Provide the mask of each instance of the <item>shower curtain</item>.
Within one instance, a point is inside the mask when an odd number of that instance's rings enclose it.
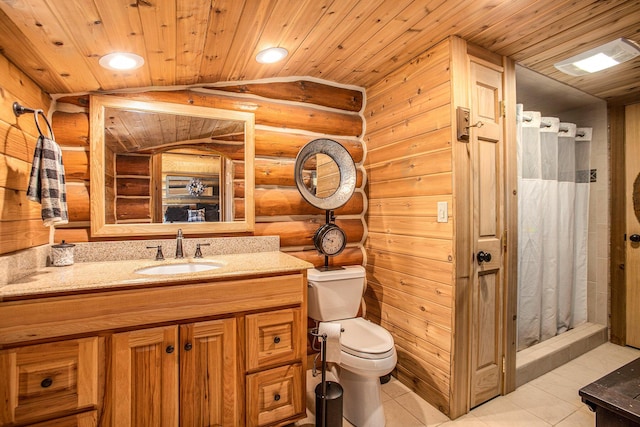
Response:
[[[517,105],[518,136],[518,273],[518,351],[552,337],[587,321],[587,253],[591,128],[578,128],[573,123],[561,123],[558,118],[542,117],[540,112],[523,112],[523,105]]]

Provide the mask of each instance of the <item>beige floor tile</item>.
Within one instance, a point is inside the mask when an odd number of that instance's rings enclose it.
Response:
[[[396,398],[406,393],[412,392],[407,386],[406,386],[398,380],[391,376],[391,380],[387,383],[382,385],[381,387],[384,393],[393,398]]]
[[[386,393],[383,388],[381,395],[381,400],[383,403],[389,400],[392,400],[393,398],[393,397]]]
[[[574,361],[573,361],[550,371],[581,385],[580,387],[584,386],[600,378],[608,372],[600,369],[589,369],[585,366]]]
[[[528,384],[539,389],[547,392],[550,394],[571,404],[577,408],[580,408],[584,405],[581,401],[578,391],[585,384],[568,379],[554,372],[550,372],[533,380]]]
[[[474,415],[469,413],[452,421],[449,421],[442,424],[438,427],[490,427],[489,425],[483,422]]]
[[[557,397],[547,392],[530,385],[525,384],[505,397],[518,406],[552,425],[554,425],[568,416],[576,410],[576,406]]]
[[[493,427],[547,427],[552,425],[518,406],[505,397],[499,397],[472,410],[471,413],[481,421]]]
[[[439,425],[445,422],[450,421],[448,417],[414,393],[410,392],[402,395],[395,399],[399,404],[415,417],[424,425],[430,427]]]
[[[556,423],[556,427],[576,427],[595,426],[595,413],[591,412],[587,408],[576,411],[566,418],[557,424]]]
[[[422,423],[404,408],[395,400],[391,400],[384,403],[383,404],[385,415],[386,427],[425,427]]]
[[[572,362],[576,364],[605,375],[610,372],[624,365],[640,356],[640,351],[626,347],[618,346],[610,343],[606,343],[587,353],[577,358]]]

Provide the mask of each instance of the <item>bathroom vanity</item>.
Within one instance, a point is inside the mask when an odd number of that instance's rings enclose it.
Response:
[[[305,416],[305,379],[307,263],[279,252],[215,256],[214,260],[198,259],[198,263],[216,262],[217,268],[206,271],[177,274],[142,275],[135,271],[156,265],[153,261],[85,262],[62,268],[48,267],[9,285],[0,286],[0,351],[0,425],[75,426],[197,426],[201,425],[260,426],[287,424]]]

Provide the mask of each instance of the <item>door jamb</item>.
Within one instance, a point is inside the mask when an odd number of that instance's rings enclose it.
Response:
[[[609,267],[610,277],[610,341],[615,344],[626,346],[626,278],[624,267],[626,260],[626,242],[624,238],[626,231],[626,196],[625,142],[626,136],[625,132],[626,110],[625,105],[614,105],[608,104],[609,137],[610,147],[609,165],[611,176],[611,195],[609,200],[610,226],[610,263]]]
[[[503,161],[504,171],[504,204],[505,208],[504,229],[506,234],[503,238],[504,258],[503,270],[504,290],[503,344],[504,358],[503,394],[507,394],[515,390],[516,386],[517,321],[518,273],[518,208],[517,165],[517,134],[516,111],[516,88],[515,61],[510,58],[503,57],[503,98],[505,103],[504,126],[504,157]]]

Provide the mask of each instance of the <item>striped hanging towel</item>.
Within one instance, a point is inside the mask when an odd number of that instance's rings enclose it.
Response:
[[[41,214],[45,226],[64,224],[68,223],[68,212],[66,195],[65,174],[62,159],[62,153],[58,144],[53,140],[40,135],[36,144],[27,194],[28,199],[35,202],[41,203]]]

